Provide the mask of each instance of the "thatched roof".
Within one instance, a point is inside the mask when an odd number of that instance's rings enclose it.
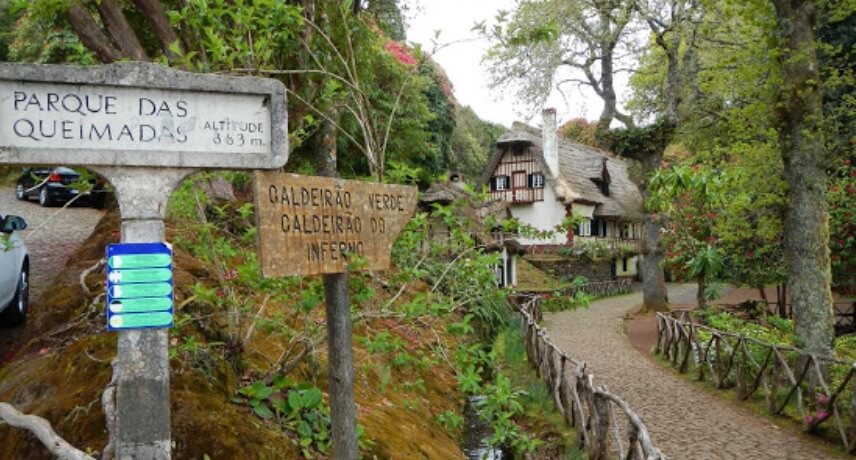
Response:
[[[434,183],[427,190],[420,195],[419,199],[420,205],[427,205],[429,206],[434,203],[439,203],[445,205],[449,204],[456,200],[467,196],[466,192],[460,188],[450,183]]]
[[[548,183],[553,189],[559,199],[565,202],[578,202],[596,205],[595,216],[642,220],[642,196],[630,177],[627,166],[634,160],[619,158],[608,152],[560,137],[558,139],[559,174],[557,178],[548,172]],[[498,147],[488,163],[482,182],[486,183],[501,160],[504,150],[503,145],[513,142],[524,142],[533,149],[544,171],[550,171],[543,159],[542,140],[541,130],[522,123],[517,122],[501,136],[497,143]],[[597,181],[609,180],[609,195],[603,195]]]
[[[489,250],[498,250],[504,247],[511,252],[521,252],[522,250],[518,243],[514,240],[504,238],[497,240],[490,228],[486,228],[488,216],[492,216],[493,220],[498,222],[508,217],[508,203],[502,200],[496,200],[482,201],[471,195],[454,183],[445,182],[432,184],[426,191],[421,193],[419,199],[419,207],[426,211],[430,211],[433,204],[437,203],[447,205],[455,201],[464,200],[463,205],[454,207],[459,217],[473,223],[472,233],[475,238]]]
[[[482,201],[477,199],[461,188],[453,183],[446,182],[432,184],[426,191],[421,193],[419,199],[419,205],[422,209],[430,210],[434,203],[446,205],[459,200],[467,200],[466,205],[458,207],[458,212],[471,220],[483,225],[488,216],[492,216],[497,220],[501,220],[509,216],[507,212],[508,205],[505,201],[496,199],[487,201]]]

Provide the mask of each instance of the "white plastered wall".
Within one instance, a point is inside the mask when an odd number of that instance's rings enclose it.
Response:
[[[637,264],[639,257],[637,256],[627,257],[627,270],[623,270],[623,259],[619,258],[615,260],[615,272],[617,277],[633,277],[637,275]]]
[[[575,202],[572,207],[574,216],[581,216],[589,219],[593,219],[593,215],[595,207],[591,205],[587,205]]]
[[[547,185],[544,189],[544,200],[524,205],[512,205],[510,209],[512,217],[516,218],[522,223],[530,226],[539,230],[552,230],[557,226],[562,224],[566,213],[564,204],[558,200],[551,186]],[[548,239],[532,239],[523,237],[519,238],[519,242],[524,245],[553,245],[564,244],[567,240],[567,232],[558,232]]]

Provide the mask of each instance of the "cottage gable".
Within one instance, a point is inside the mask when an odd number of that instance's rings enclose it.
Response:
[[[503,143],[498,145],[499,154],[497,164],[487,181],[492,198],[510,203],[531,203],[544,200],[544,190],[546,178],[546,169],[538,154],[531,143],[526,141],[516,141]]]
[[[592,216],[633,221],[639,221],[643,218],[641,194],[630,178],[628,170],[628,160],[618,158],[604,151],[563,138],[558,138],[558,173],[554,178],[544,160],[542,134],[541,130],[522,123],[515,123],[512,128],[501,136],[497,143],[496,151],[487,166],[482,182],[488,185],[494,197],[512,203],[523,204],[543,200],[543,187],[550,186],[559,200],[569,204],[577,203],[595,206]],[[543,178],[532,181],[531,176],[541,174]],[[541,187],[533,190],[532,184]]]

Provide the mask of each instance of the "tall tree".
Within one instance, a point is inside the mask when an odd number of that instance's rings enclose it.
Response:
[[[834,337],[829,240],[829,214],[825,196],[828,181],[826,171],[830,164],[830,158],[824,146],[823,131],[823,93],[819,84],[820,76],[815,35],[818,11],[821,2],[809,0],[772,0],[776,22],[775,37],[780,38],[781,89],[775,115],[788,191],[788,204],[784,227],[785,256],[797,334],[801,346],[814,353],[830,356]]]
[[[564,84],[575,84],[590,87],[602,100],[604,105],[598,123],[599,131],[607,131],[613,120],[618,120],[627,126],[634,126],[632,118],[619,110],[614,81],[616,66],[633,49],[627,29],[633,16],[635,2],[628,0],[522,0],[513,13],[501,12],[497,17],[497,24],[487,27],[483,22],[477,28],[494,44],[484,59],[491,65],[490,72],[493,86],[512,86],[517,88],[518,97],[532,109],[541,107],[554,88],[561,91]]]
[[[666,73],[662,91],[662,110],[658,115],[658,122],[639,131],[644,148],[623,148],[624,155],[638,160],[642,166],[642,175],[639,186],[646,203],[651,194],[648,180],[660,166],[666,148],[673,143],[675,133],[681,121],[679,114],[683,99],[683,82],[693,79],[696,72],[695,57],[696,24],[703,11],[697,0],[638,0],[634,5],[639,12],[643,21],[649,26],[654,42],[666,60]],[[664,223],[661,215],[649,209],[645,216],[643,232],[644,240],[644,256],[641,263],[642,277],[645,282],[643,286],[643,301],[645,310],[661,311],[666,309],[667,294],[663,269],[664,254],[661,239],[661,233]],[[702,288],[704,283],[700,282],[699,303],[704,303]],[[704,276],[698,278],[703,281]]]

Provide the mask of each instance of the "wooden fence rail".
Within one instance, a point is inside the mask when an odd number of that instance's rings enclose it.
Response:
[[[587,372],[585,363],[571,358],[552,343],[546,331],[538,325],[536,319],[541,317],[540,306],[541,298],[533,297],[519,303],[522,317],[521,327],[528,359],[549,390],[565,421],[578,432],[582,446],[586,449],[590,460],[600,460],[609,458],[645,460],[662,460],[666,458],[654,444],[646,426],[639,415],[635,413],[623,399],[609,392],[605,386],[595,384],[593,375]]]
[[[657,313],[658,338],[655,351],[668,361],[682,373],[695,372],[697,380],[710,382],[720,389],[734,389],[739,400],[755,399],[764,400],[770,413],[800,419],[806,431],[839,440],[849,454],[856,452],[856,398],[852,397],[856,389],[856,363],[825,356],[820,356],[792,347],[767,343],[753,338],[718,330],[695,322],[689,311],[678,311],[667,314]]]

